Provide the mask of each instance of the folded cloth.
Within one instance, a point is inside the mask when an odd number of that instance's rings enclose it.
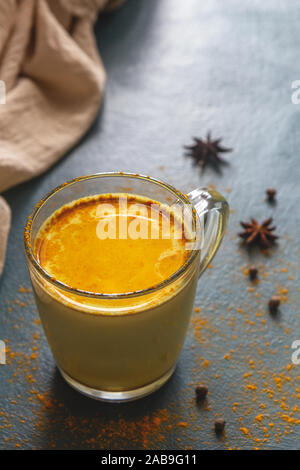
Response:
[[[6,88],[6,104],[0,104],[0,193],[45,171],[67,151],[86,131],[94,119],[101,103],[105,79],[105,72],[98,53],[93,33],[93,25],[99,11],[112,8],[121,4],[123,0],[5,0],[0,3],[0,79]],[[3,267],[6,243],[10,224],[10,209],[0,196],[0,275]]]

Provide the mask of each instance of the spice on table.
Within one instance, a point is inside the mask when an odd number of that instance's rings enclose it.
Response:
[[[208,164],[217,167],[221,164],[227,164],[227,161],[223,159],[220,155],[220,153],[231,152],[232,149],[221,146],[220,143],[222,139],[221,138],[214,140],[211,139],[211,135],[210,130],[207,134],[206,140],[204,140],[194,137],[194,145],[184,146],[187,151],[186,156],[194,158],[195,163],[199,166],[203,168]]]
[[[268,188],[266,191],[268,201],[273,202],[275,198],[276,194],[276,190],[273,188]]]
[[[280,306],[281,300],[279,296],[272,296],[268,303],[270,313],[276,313],[279,307]]]
[[[208,388],[209,387],[201,385],[203,386],[197,386],[195,389],[196,397],[197,401],[203,401],[206,397],[208,393]]]
[[[249,269],[249,277],[251,281],[252,279],[252,281],[256,279],[257,278],[258,270],[255,266],[251,266]]]
[[[220,434],[224,432],[226,422],[225,421],[223,418],[219,418],[217,419],[216,420],[214,426],[216,434]]]
[[[265,219],[260,225],[256,219],[252,218],[250,222],[240,222],[241,226],[246,230],[238,234],[244,241],[246,245],[251,245],[256,244],[264,248],[269,248],[278,238],[278,236],[274,235],[274,231],[277,227],[271,226],[272,222],[272,218]]]

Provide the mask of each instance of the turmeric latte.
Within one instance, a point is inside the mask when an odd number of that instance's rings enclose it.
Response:
[[[35,240],[35,255],[43,269],[56,279],[71,287],[95,293],[123,293],[136,291],[151,287],[163,281],[176,272],[187,260],[189,253],[186,249],[186,241],[183,223],[168,207],[156,201],[137,195],[111,193],[82,198],[65,205],[51,215],[41,228]]]

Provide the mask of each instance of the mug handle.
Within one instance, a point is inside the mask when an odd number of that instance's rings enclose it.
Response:
[[[216,191],[205,188],[198,188],[187,194],[189,200],[196,210],[199,221],[198,227],[199,241],[200,257],[199,276],[202,274],[212,260],[218,249],[224,235],[227,224],[229,213],[229,205],[223,196]]]

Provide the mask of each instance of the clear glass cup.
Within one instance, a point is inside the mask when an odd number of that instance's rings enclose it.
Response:
[[[36,206],[28,219],[24,236],[26,256],[37,306],[45,333],[59,370],[66,381],[74,388],[87,396],[106,401],[128,401],[144,396],[156,390],[166,382],[173,372],[185,338],[193,306],[197,281],[215,254],[223,237],[228,217],[228,203],[217,191],[199,188],[185,195],[166,183],[146,176],[121,173],[102,173],[80,177],[63,184],[44,197]],[[187,260],[179,270],[159,284],[140,291],[118,294],[104,294],[87,292],[70,287],[51,277],[40,265],[34,254],[34,240],[41,226],[52,213],[66,204],[83,197],[101,194],[125,192],[147,197],[173,207],[189,207],[195,238]]]

